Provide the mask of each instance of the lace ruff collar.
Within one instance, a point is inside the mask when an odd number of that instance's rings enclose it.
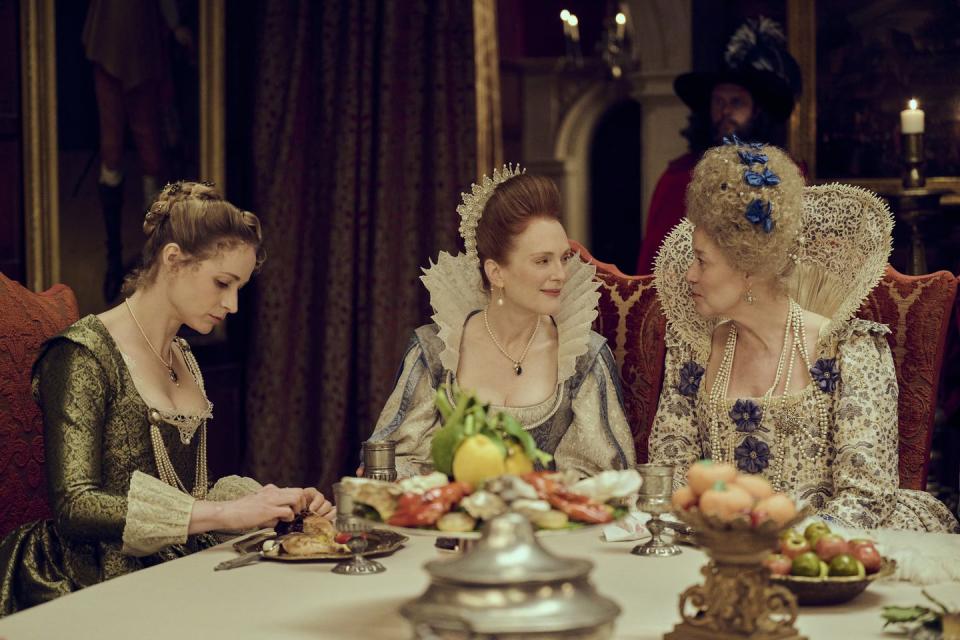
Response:
[[[838,337],[884,274],[891,250],[893,219],[886,204],[872,192],[848,185],[832,184],[803,188],[803,223],[793,254],[796,264],[788,284],[788,292],[803,308],[827,317],[830,321],[821,333],[821,340]],[[667,319],[668,331],[692,348],[695,359],[704,361],[709,357],[713,330],[721,318],[706,319],[696,312],[685,275],[694,258],[692,243],[693,224],[684,218],[665,239],[657,255],[654,271],[657,293]]]
[[[463,253],[454,256],[442,251],[435,262],[425,269],[421,280],[428,291],[434,313],[431,318],[439,328],[438,335],[444,345],[440,360],[446,370],[456,373],[459,362],[461,341],[466,318],[471,312],[485,308],[489,298],[482,288],[481,278],[475,262]],[[558,385],[574,375],[577,358],[587,352],[589,338],[593,322],[598,314],[599,289],[600,283],[594,279],[596,268],[584,262],[578,256],[568,263],[568,277],[560,296],[560,310],[554,317],[558,331]]]

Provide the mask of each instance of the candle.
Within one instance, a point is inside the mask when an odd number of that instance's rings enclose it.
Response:
[[[564,37],[570,37],[570,28],[569,21],[571,14],[569,10],[563,9],[560,14],[561,19],[563,23]]]
[[[615,15],[616,29],[616,36],[618,43],[622,43],[624,39],[625,32],[626,18],[625,13],[620,12]]]
[[[578,19],[576,15],[571,14],[568,20],[568,24],[570,25],[572,41],[579,42],[580,38],[578,23]]]
[[[924,112],[918,108],[918,101],[915,99],[911,99],[908,104],[908,108],[900,112],[901,130],[902,134],[920,134],[924,132]]]

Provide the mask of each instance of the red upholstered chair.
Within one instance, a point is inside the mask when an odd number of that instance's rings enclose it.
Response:
[[[858,316],[886,324],[891,330],[888,339],[894,358],[899,388],[899,470],[901,487],[922,490],[926,488],[937,396],[945,344],[958,284],[957,279],[946,270],[919,276],[903,275],[889,265],[884,277],[859,310]]]
[[[919,276],[903,275],[888,265],[884,277],[861,307],[857,316],[886,324],[891,330],[888,339],[893,354],[899,387],[899,471],[901,488],[926,489],[934,416],[945,343],[959,280],[946,271]],[[614,266],[596,260],[578,243],[571,241],[572,248],[597,267],[597,278],[602,282],[599,316],[594,326],[608,341],[621,370],[627,416],[633,431],[638,461],[647,461],[647,442],[656,410],[663,377],[665,319],[655,294],[652,276],[626,276]]]
[[[626,276],[613,265],[599,262],[579,243],[571,240],[571,245],[585,260],[597,266],[597,277],[601,282],[598,317],[594,329],[606,338],[620,369],[623,384],[625,411],[633,433],[638,462],[647,462],[649,434],[657,408],[663,378],[665,321],[653,284],[653,276]]]
[[[64,285],[57,285],[42,294],[35,294],[0,273],[0,385],[0,538],[20,524],[33,520],[49,517],[44,468],[43,430],[41,414],[31,395],[31,369],[41,344],[48,338],[58,333],[78,319],[78,306],[73,292]]]

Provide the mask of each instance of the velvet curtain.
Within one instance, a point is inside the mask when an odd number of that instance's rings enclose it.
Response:
[[[268,258],[258,279],[248,376],[246,466],[253,475],[279,483],[328,485],[357,466],[360,443],[371,433],[413,329],[430,318],[428,298],[418,279],[421,267],[441,249],[456,252],[458,244],[456,205],[476,176],[478,127],[472,3],[466,0],[352,0],[348,2],[303,2],[265,2],[260,8],[257,48],[257,75],[253,129],[253,201],[263,223]]]

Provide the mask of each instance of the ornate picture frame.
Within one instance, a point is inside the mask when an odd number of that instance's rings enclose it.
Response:
[[[20,3],[24,200],[26,276],[28,288],[40,292],[61,280],[60,201],[58,167],[56,47],[56,0],[34,0]],[[199,174],[225,188],[225,0],[204,0],[198,3],[198,25],[197,44],[199,87]]]

